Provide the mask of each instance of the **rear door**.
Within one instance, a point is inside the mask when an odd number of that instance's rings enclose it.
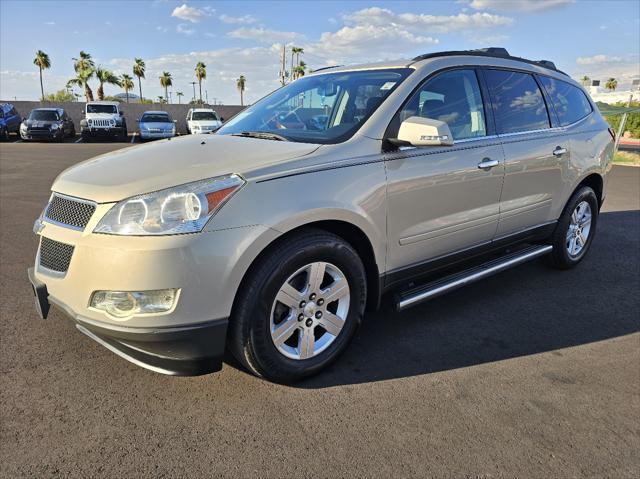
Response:
[[[502,148],[487,117],[477,71],[471,68],[443,71],[426,80],[412,95],[390,125],[387,137],[394,137],[401,122],[412,115],[445,121],[451,129],[455,145],[417,148],[403,148],[386,156],[386,167],[388,182],[388,267],[390,272],[400,272],[410,267],[420,270],[422,265],[432,259],[472,247],[489,243],[493,238],[499,219],[499,201],[503,178],[504,160]],[[479,168],[480,163],[487,164],[493,160],[493,167]]]
[[[505,173],[500,206],[500,218],[496,235],[497,239],[548,223],[553,219],[552,209],[554,198],[561,197],[563,184],[563,173],[569,164],[570,148],[569,140],[560,128],[553,127],[552,120],[553,111],[549,111],[541,87],[532,73],[502,69],[484,69],[484,74],[490,95],[497,131],[504,149],[505,161]]]

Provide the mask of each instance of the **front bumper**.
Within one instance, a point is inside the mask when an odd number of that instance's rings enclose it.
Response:
[[[82,137],[116,137],[125,135],[127,133],[123,127],[118,126],[106,128],[100,128],[85,126],[81,126],[81,133]]]
[[[63,134],[62,129],[55,130],[32,130],[20,131],[20,135],[23,140],[52,140],[56,139],[61,138]]]
[[[77,314],[62,302],[50,296],[45,283],[39,281],[35,274],[34,268],[29,268],[28,275],[36,298],[36,308],[43,319],[47,317],[50,303],[54,304],[75,322],[77,329],[84,334],[119,356],[137,365],[162,374],[188,376],[205,374],[219,371],[222,367],[228,318],[188,326],[169,328],[138,328],[101,324]]]
[[[157,139],[162,139],[171,138],[175,136],[175,132],[174,131],[166,132],[152,132],[140,130],[140,138],[144,140]]]

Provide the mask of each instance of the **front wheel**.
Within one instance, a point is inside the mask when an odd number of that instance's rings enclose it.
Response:
[[[568,269],[577,265],[583,258],[589,250],[595,234],[599,211],[599,206],[597,198],[591,187],[583,186],[578,189],[569,200],[562,213],[551,239],[553,250],[550,256],[551,265],[559,269]]]
[[[230,325],[229,346],[235,357],[254,374],[279,382],[293,382],[317,373],[334,361],[346,348],[362,319],[367,293],[364,267],[361,260],[353,248],[338,236],[319,230],[310,230],[293,235],[281,243],[279,247],[263,258],[251,270],[235,303]]]

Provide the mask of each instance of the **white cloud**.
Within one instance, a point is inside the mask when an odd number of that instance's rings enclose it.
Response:
[[[176,28],[176,32],[182,34],[187,35],[191,35],[195,33],[195,29],[190,29],[187,24],[178,24]]]
[[[547,10],[565,6],[574,2],[576,0],[472,0],[469,4],[473,9],[480,10],[484,9],[495,10],[512,11],[535,12]]]
[[[248,40],[253,40],[265,43],[284,42],[288,42],[304,38],[304,35],[294,32],[288,32],[271,30],[263,27],[256,27],[252,28],[242,27],[228,33],[228,36],[234,38]]]
[[[211,8],[201,9],[193,7],[189,7],[187,3],[175,8],[170,16],[194,23],[197,23],[205,17],[210,15],[213,11]]]
[[[364,25],[389,26],[401,28],[417,33],[448,33],[456,31],[486,29],[510,25],[514,22],[511,18],[493,14],[477,12],[472,14],[462,13],[448,16],[410,13],[403,13],[397,14],[388,9],[371,7],[348,14],[343,17],[347,24]]]
[[[599,54],[588,57],[578,57],[575,62],[580,65],[593,65],[609,63],[618,63],[623,61],[622,57],[616,56],[607,56],[603,54]]]
[[[233,24],[246,25],[256,23],[258,19],[249,14],[237,17],[230,16],[225,14],[222,14],[217,18],[224,23],[229,24]]]

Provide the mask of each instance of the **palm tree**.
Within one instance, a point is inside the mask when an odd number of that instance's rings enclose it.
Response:
[[[586,87],[589,83],[591,79],[586,75],[584,75],[580,80],[582,85]]]
[[[44,51],[38,50],[34,59],[33,62],[39,69],[40,80],[41,88],[41,97],[44,102],[44,94],[42,73],[43,69],[47,69],[51,67],[51,62],[48,55]]]
[[[85,70],[77,73],[75,77],[69,80],[66,85],[69,88],[73,86],[78,86],[84,89],[85,98],[86,102],[92,101],[94,100],[93,93],[91,89],[88,84],[88,82],[95,72],[92,70]]]
[[[606,83],[605,86],[606,89],[613,91],[617,88],[617,84],[618,84],[617,80],[614,78],[609,78]]]
[[[294,78],[296,79],[301,77],[305,75],[306,64],[304,62],[300,62],[299,66],[294,67],[294,74],[295,72]]]
[[[110,84],[114,85],[121,86],[120,80],[114,73],[109,70],[103,69],[102,67],[98,67],[95,72],[97,78],[99,82],[99,86],[97,90],[97,94],[98,100],[104,100],[104,84]]]
[[[76,85],[80,86],[84,89],[86,101],[94,101],[93,93],[88,83],[95,72],[95,65],[91,55],[81,50],[78,58],[72,58],[74,61],[74,69],[77,74],[75,78],[69,81],[67,85]]]
[[[143,97],[142,96],[141,82],[141,78],[145,78],[145,74],[146,66],[144,61],[140,58],[135,58],[133,68],[133,73],[138,79],[139,87],[140,101],[142,102]]]
[[[178,97],[178,101],[180,105],[181,103],[181,97],[184,96],[183,92],[178,91],[177,93],[176,91],[176,96]]]
[[[303,49],[299,47],[292,46],[291,51],[291,79],[294,80],[295,78],[294,56],[297,56],[299,59],[299,54],[303,52]]]
[[[164,103],[164,98],[165,97],[161,96],[156,97],[158,98],[160,104]]]
[[[168,100],[168,87],[173,85],[172,84],[172,80],[171,73],[164,71],[160,77],[160,82],[161,86],[165,88],[165,94],[164,98]]]
[[[241,106],[243,106],[243,94],[245,90],[246,80],[246,79],[242,74],[237,80],[237,88],[240,93]]]
[[[122,74],[121,79],[121,85],[125,92],[126,96],[126,102],[129,103],[129,90],[133,89],[134,85],[132,77],[127,74]]]
[[[299,46],[296,50],[296,62],[299,67],[301,65],[300,58],[300,54],[302,54],[304,53],[304,49],[300,47]]]
[[[199,90],[200,104],[202,104],[202,90],[201,86],[202,80],[206,79],[206,65],[202,62],[198,62],[195,69],[195,75],[199,83]]]

